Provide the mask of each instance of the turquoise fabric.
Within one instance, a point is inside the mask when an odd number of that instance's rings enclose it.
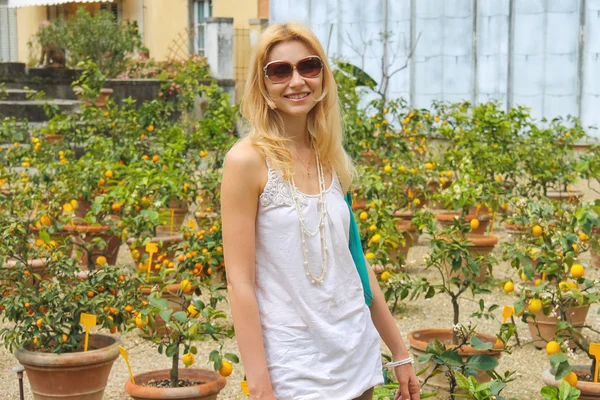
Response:
[[[365,301],[368,306],[371,306],[373,298],[372,292],[370,286],[367,266],[362,247],[358,228],[352,208],[352,195],[350,191],[344,196],[349,208],[350,217],[349,246],[350,251],[362,283]]]

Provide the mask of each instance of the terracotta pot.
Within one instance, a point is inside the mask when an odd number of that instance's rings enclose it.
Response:
[[[164,399],[193,400],[216,400],[219,393],[226,384],[226,379],[215,372],[203,369],[186,368],[184,369],[179,369],[179,378],[184,380],[199,381],[204,383],[194,386],[175,388],[157,388],[142,386],[152,380],[161,380],[170,379],[170,369],[151,371],[135,375],[134,378],[136,384],[132,383],[130,377],[125,384],[125,391],[135,400]]]
[[[519,237],[524,236],[529,234],[529,230],[525,227],[523,225],[517,224],[511,224],[504,222],[504,226],[508,234]]]
[[[50,144],[53,144],[62,143],[64,139],[64,135],[60,134],[44,134],[44,137],[46,141]]]
[[[121,343],[117,337],[97,334],[89,337],[90,351],[62,354],[46,353],[17,349],[14,354],[18,361],[24,366],[31,388],[34,400],[54,400],[58,399],[89,400],[101,400],[105,389],[112,365],[119,355],[118,345]]]
[[[356,211],[359,210],[363,210],[367,208],[367,199],[358,197],[354,197],[353,200],[352,206],[352,210]]]
[[[466,238],[470,243],[470,250],[477,255],[484,256],[489,254],[493,251],[495,247],[498,242],[499,238],[495,236],[480,235],[474,234],[467,234]],[[476,280],[477,282],[481,282],[485,281],[487,273],[489,269],[489,265],[482,264],[480,267],[479,275]]]
[[[175,312],[179,311],[183,311],[184,309],[180,302],[181,298],[176,295],[180,289],[180,284],[178,283],[176,284],[168,285],[165,289],[161,294],[161,298],[167,300],[169,305],[169,308]],[[165,322],[160,316],[156,316],[155,321],[155,325],[154,329],[157,331],[161,331],[165,326]],[[143,296],[148,297],[152,292],[152,287],[141,287],[140,290]]]
[[[553,201],[566,202],[570,204],[579,204],[583,196],[582,192],[578,191],[549,191],[546,195],[547,198]]]
[[[417,230],[415,226],[413,226],[411,222],[402,220],[398,222],[397,229],[402,235],[403,240],[405,244],[399,243],[398,252],[402,254],[404,259],[406,260],[408,255],[409,250],[413,245],[414,243],[418,243],[419,235]]]
[[[418,362],[417,358],[426,354],[427,345],[437,339],[446,345],[448,350],[452,348],[452,335],[453,331],[450,329],[423,329],[409,332],[408,337],[411,350],[415,359],[415,371],[420,371],[427,367],[427,371],[418,377],[421,382],[421,384],[435,366],[435,362],[431,361],[423,363]],[[487,354],[499,360],[502,351],[494,345],[494,350],[477,350],[469,346],[464,346],[457,351],[464,361],[470,356]],[[449,391],[449,386],[448,381],[443,373],[432,377],[428,381],[427,385],[430,385],[438,390],[442,390]],[[484,334],[476,334],[477,338],[483,342],[492,343],[495,345],[497,339],[495,336]],[[480,383],[488,382],[492,378],[484,372],[479,372],[475,378]]]
[[[65,225],[64,230],[72,234],[76,243],[90,243],[96,238],[101,238],[106,243],[106,247],[102,251],[96,246],[92,247],[92,252],[97,253],[92,256],[92,261],[94,264],[97,257],[102,256],[106,257],[108,265],[115,265],[117,260],[119,249],[122,243],[122,239],[110,232],[110,227],[107,225],[97,225],[76,224],[72,225]],[[80,264],[84,267],[88,265],[88,259],[87,252],[78,249],[77,253],[80,253]]]
[[[547,342],[555,339],[556,331],[557,317],[545,316],[541,311],[534,314],[536,318],[537,326],[536,325],[531,317],[527,318],[528,327],[536,348],[540,349],[545,348]],[[589,310],[589,305],[586,306],[572,308],[567,313],[567,321],[573,325],[578,332],[580,333],[584,324]],[[570,343],[571,349],[576,347],[574,343]]]
[[[473,234],[483,235],[487,230],[487,228],[490,222],[490,217],[486,214],[479,214],[477,217],[473,214],[469,214],[465,216],[465,220],[468,224],[472,220],[476,218],[478,219],[480,223],[478,228],[472,231]],[[451,226],[454,222],[455,219],[460,218],[461,214],[460,212],[443,212],[435,215],[437,221],[444,227]]]
[[[179,202],[174,202],[172,201],[167,209],[161,209],[160,212],[164,213],[168,213],[165,224],[158,225],[156,228],[156,232],[157,236],[164,236],[176,234],[180,231],[181,226],[182,226],[187,215],[189,210],[187,204]]]
[[[90,98],[85,97],[81,100],[88,106],[94,104],[99,108],[104,108],[106,104],[108,97],[113,94],[113,89],[109,88],[101,88],[100,93],[93,102]],[[80,96],[82,92],[82,88],[76,87],[78,88],[73,88],[74,93],[78,96]]]
[[[399,210],[394,213],[394,217],[400,218],[403,220],[408,221],[412,221],[413,217],[413,215],[412,211],[399,211]]]
[[[589,382],[581,380],[581,377],[592,374],[591,370],[591,366],[585,365],[571,365],[571,370],[580,378],[576,386],[575,386],[581,393],[579,400],[596,400],[600,399],[600,383]],[[542,379],[545,384],[558,388],[561,382],[556,380],[550,368],[546,368],[542,373]]]

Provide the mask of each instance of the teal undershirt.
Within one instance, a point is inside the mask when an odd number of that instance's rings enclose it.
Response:
[[[352,193],[348,192],[345,197],[346,203],[348,204],[350,216],[349,247],[354,262],[360,277],[363,288],[364,296],[367,306],[371,306],[373,298],[372,292],[370,286],[367,267],[363,251],[359,232],[352,208]]]

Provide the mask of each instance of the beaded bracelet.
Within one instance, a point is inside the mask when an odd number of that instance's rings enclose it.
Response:
[[[402,360],[389,362],[386,365],[387,369],[388,368],[396,367],[408,364],[412,364],[414,363],[414,359],[412,357],[408,357],[408,358]]]

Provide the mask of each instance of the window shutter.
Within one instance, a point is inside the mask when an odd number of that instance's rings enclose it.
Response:
[[[8,12],[8,8],[4,5],[0,5],[0,61],[10,61],[9,44],[9,35]]]

